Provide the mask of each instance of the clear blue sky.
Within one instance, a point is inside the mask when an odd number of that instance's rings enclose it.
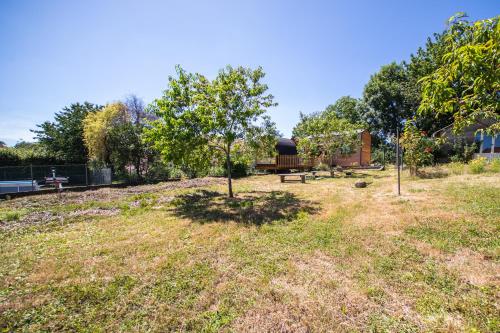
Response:
[[[135,93],[147,103],[160,96],[176,64],[181,64],[185,69],[212,77],[226,64],[263,67],[267,74],[266,81],[280,106],[271,110],[271,116],[285,135],[289,135],[299,116],[299,110],[307,113],[320,110],[343,95],[360,96],[367,80],[381,65],[406,59],[434,32],[443,31],[447,17],[464,10],[475,20],[500,14],[500,0],[360,1],[355,0],[343,1],[129,1],[122,0],[40,1],[0,0],[0,139],[12,145],[19,139],[31,140],[30,130],[38,123],[52,119],[54,113],[70,103],[88,101],[101,104],[121,99],[128,94]]]

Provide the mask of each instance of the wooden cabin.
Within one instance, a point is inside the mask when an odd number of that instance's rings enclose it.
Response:
[[[313,168],[321,163],[331,166],[354,167],[362,167],[369,166],[371,162],[371,134],[366,130],[359,130],[358,135],[360,142],[360,147],[353,154],[345,156],[339,155],[327,160],[321,158],[311,159],[304,159],[299,157],[295,139],[280,138],[276,146],[277,155],[275,157],[256,161],[255,168],[259,170],[282,170],[297,169],[301,170]]]

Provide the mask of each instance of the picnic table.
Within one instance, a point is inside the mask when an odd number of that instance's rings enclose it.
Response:
[[[306,174],[304,173],[292,173],[288,174],[279,174],[281,182],[282,183],[284,183],[286,177],[300,177],[300,179],[301,183],[305,183]]]

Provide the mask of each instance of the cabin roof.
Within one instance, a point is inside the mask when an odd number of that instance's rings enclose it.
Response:
[[[285,138],[279,138],[276,147],[277,150],[280,155],[296,155],[297,153],[296,143],[291,139]]]

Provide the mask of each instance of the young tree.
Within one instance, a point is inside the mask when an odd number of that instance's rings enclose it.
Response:
[[[339,118],[334,114],[325,111],[321,113],[317,113],[307,116],[301,114],[301,121],[294,127],[293,134],[298,140],[297,147],[299,154],[304,158],[309,159],[320,158],[328,160],[338,155],[347,155],[351,153],[359,146],[358,131],[363,126],[358,124],[353,124],[346,119]]]
[[[500,30],[498,24],[500,16],[475,22],[470,22],[465,19],[465,14],[461,13],[449,19],[449,27],[443,38],[444,49],[440,65],[435,71],[421,79],[422,89],[422,101],[419,108],[419,114],[447,114],[453,116],[454,131],[459,131],[481,119],[493,119],[493,124],[485,130],[491,134],[500,132],[500,100],[499,96],[500,86],[500,64],[499,60],[500,48]]]
[[[36,134],[36,138],[56,159],[63,160],[68,163],[81,163],[86,161],[87,153],[83,140],[83,121],[88,114],[94,113],[100,110],[101,106],[86,102],[82,104],[78,103],[71,104],[69,107],[64,107],[62,111],[55,114],[55,121],[51,122],[47,121],[37,126],[39,130],[31,130]]]
[[[401,145],[404,149],[404,158],[405,162],[409,167],[411,176],[416,175],[419,167],[430,164],[434,158],[432,153],[436,146],[436,143],[431,138],[427,137],[426,133],[418,129],[413,121],[408,121],[405,125],[404,131],[401,137]]]
[[[198,170],[207,168],[215,158],[222,156],[226,161],[227,166],[228,186],[229,197],[233,197],[231,169],[232,148],[236,141],[252,141],[259,132],[258,123],[265,120],[266,109],[277,104],[273,102],[273,96],[266,93],[268,86],[260,82],[265,75],[261,67],[254,70],[241,67],[234,68],[229,66],[219,72],[216,78],[211,81],[199,74],[189,74],[178,65],[177,70],[177,78],[169,77],[169,88],[164,93],[163,97],[154,101],[151,107],[159,118],[151,123],[152,128],[146,130],[146,137],[163,155],[165,159],[183,165],[189,165]]]

